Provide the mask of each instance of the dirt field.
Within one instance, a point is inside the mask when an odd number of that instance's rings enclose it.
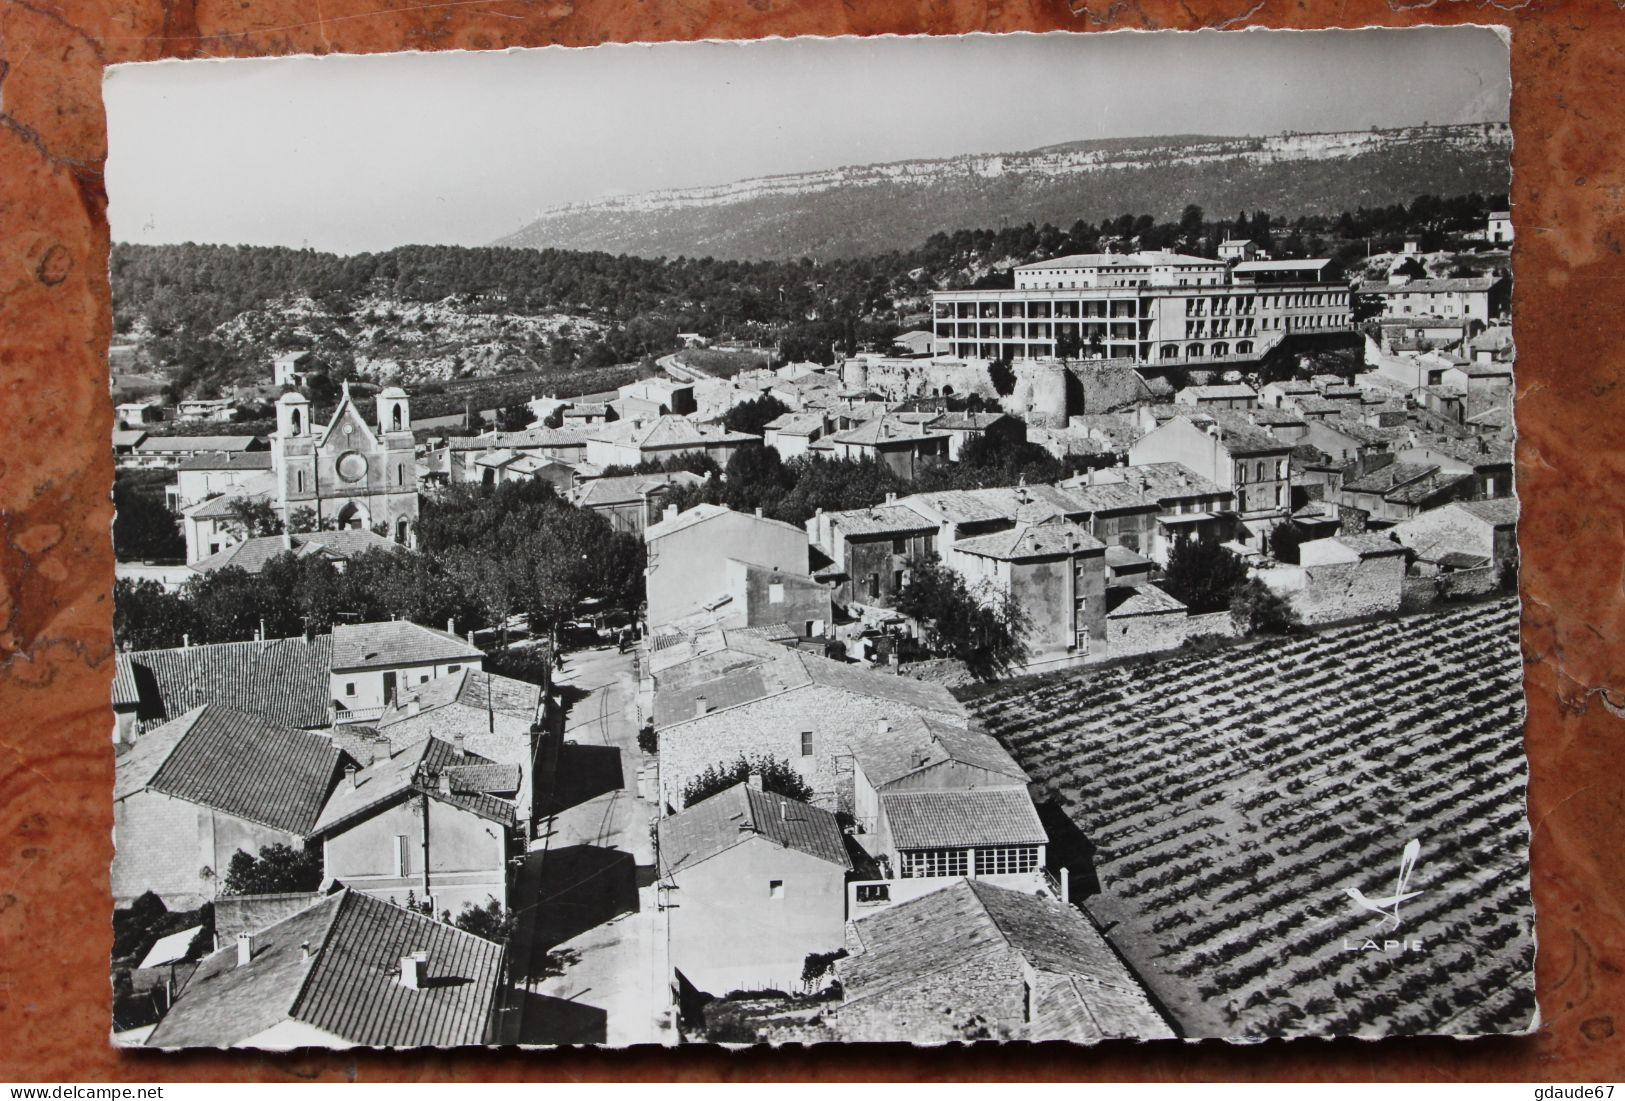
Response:
[[[1069,866],[1086,906],[1189,1036],[1523,1031],[1534,1015],[1532,911],[1528,898],[1522,689],[1516,601],[1498,602],[1121,667],[1012,682],[979,695],[971,705],[1034,777],[1057,857]],[[1396,923],[1350,898],[1351,886],[1373,901],[1394,894],[1407,841],[1421,845]]]

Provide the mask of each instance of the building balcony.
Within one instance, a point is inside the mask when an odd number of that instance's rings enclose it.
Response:
[[[379,707],[348,709],[336,706],[332,708],[333,725],[343,725],[373,722],[380,718],[384,712],[385,708]]]

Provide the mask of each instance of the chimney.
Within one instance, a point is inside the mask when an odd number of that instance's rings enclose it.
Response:
[[[189,633],[183,633],[183,648],[189,648],[190,644],[189,637]]]
[[[311,943],[307,940],[300,943],[301,961],[308,961],[311,957]]]
[[[894,504],[896,500],[896,492],[886,492],[886,504]]]
[[[436,787],[439,794],[443,796],[450,796],[452,793],[450,776],[448,770],[442,770],[437,774],[436,781]]]
[[[237,935],[237,967],[247,966],[252,960],[255,949],[255,934],[244,930]]]
[[[448,617],[446,625],[446,632],[449,634],[456,635],[454,617]]]
[[[665,505],[663,519],[670,520],[674,518],[680,513],[677,505],[674,503]],[[758,515],[760,514],[760,510],[758,510]]]
[[[428,954],[423,950],[410,955],[402,956],[400,960],[400,975],[402,984],[410,989],[418,990],[427,988],[428,976],[427,972],[428,962]]]
[[[354,764],[348,764],[345,768],[346,776],[352,789],[359,787],[360,783],[359,775],[360,769]]]
[[[756,518],[763,518],[763,510],[761,506],[757,506],[754,511]]]
[[[408,717],[414,717],[420,714],[421,710],[421,702],[415,695],[407,703],[406,709]]]
[[[696,717],[702,717],[709,713],[708,698],[702,694],[694,698]]]
[[[763,790],[763,777],[761,772],[752,770],[748,775],[747,782],[751,788],[759,791]]]
[[[877,732],[882,735],[888,734],[891,730],[891,725],[887,719],[881,718],[877,723]]]
[[[453,744],[456,755],[460,759],[464,757],[466,753],[465,744],[465,734],[461,732],[457,732],[453,738]]]

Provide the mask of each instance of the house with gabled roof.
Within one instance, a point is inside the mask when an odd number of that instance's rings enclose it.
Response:
[[[144,1042],[154,1048],[250,1048],[284,1050],[300,1047],[456,1047],[499,1042],[505,966],[505,947],[424,915],[345,888],[264,929],[245,934],[204,959],[172,1007]]]
[[[590,478],[578,482],[571,499],[575,506],[602,515],[616,531],[640,536],[648,526],[660,520],[668,498],[677,492],[704,484],[705,478],[687,471],[669,471],[654,473]]]
[[[895,723],[881,719],[872,734],[852,741],[854,795],[853,816],[856,829],[866,847],[872,846],[881,822],[880,798],[890,792],[1024,787],[1030,782],[1027,773],[991,735],[978,726],[945,721],[941,716],[921,713]]]
[[[332,722],[330,677],[333,649],[331,635],[194,645],[117,654],[113,706],[118,720],[121,739],[132,738],[144,729],[172,720],[204,704],[217,704],[253,713],[279,725],[301,729],[319,729]]]
[[[303,848],[337,779],[343,755],[329,739],[216,703],[203,704],[150,731],[116,759],[114,797],[115,854],[110,872],[114,902],[124,905],[148,890],[158,894],[171,909],[188,909],[212,900],[236,851],[256,855],[270,843]]]
[[[846,879],[853,866],[840,825],[830,812],[760,788],[761,776],[755,776],[659,821],[657,829],[661,902],[666,908],[671,964],[683,981],[696,990],[720,996],[735,990],[772,988],[797,990],[807,954],[839,950],[844,940]]]
[[[373,721],[394,701],[403,689],[424,684],[437,677],[452,676],[468,668],[483,668],[484,652],[449,630],[440,630],[399,619],[357,624],[334,624],[332,636],[331,697],[335,704],[337,722]]]
[[[1261,538],[1289,511],[1291,503],[1291,478],[1289,464],[1292,447],[1233,411],[1205,411],[1174,417],[1145,434],[1130,447],[1130,465],[1172,462],[1183,466],[1222,489],[1233,491],[1242,527],[1248,538]]]
[[[884,464],[897,476],[910,481],[929,467],[948,461],[951,438],[950,433],[890,414],[884,414],[858,426],[829,435],[827,439],[833,448],[835,457],[851,460],[873,460]]]
[[[508,861],[515,848],[517,817],[513,799],[521,782],[519,766],[494,762],[440,738],[427,737],[415,744],[391,751],[362,769],[351,765],[332,791],[311,828],[311,836],[321,842],[326,875],[357,889],[388,900],[430,905],[434,914],[457,916],[465,906],[485,907],[492,900],[508,906]]]
[[[846,944],[849,955],[834,964],[842,989],[841,1005],[825,1019],[842,1039],[933,1044],[982,1039],[1091,1043],[1114,1038],[1173,1038],[1177,1033],[1109,942],[1083,913],[1056,899],[970,879],[850,921]]]
[[[1393,537],[1412,550],[1419,562],[1431,564],[1436,570],[1449,571],[1489,566],[1499,573],[1518,560],[1517,529],[1519,506],[1517,498],[1498,498],[1487,500],[1452,502],[1401,521],[1390,530]]]
[[[731,764],[741,754],[779,759],[801,774],[814,793],[814,803],[827,809],[851,811],[854,798],[850,759],[856,743],[873,735],[882,720],[896,725],[925,712],[945,723],[966,723],[964,706],[944,687],[864,669],[769,642],[757,644],[731,640],[728,648],[690,663],[698,668],[684,675],[657,674],[651,717],[659,735],[661,802],[681,810],[685,785],[711,766]]]
[[[376,722],[376,729],[392,749],[404,748],[432,735],[490,761],[519,770],[519,781],[513,797],[517,818],[522,825],[530,821],[538,784],[548,782],[550,777],[537,778],[540,767],[545,761],[546,698],[542,686],[487,672],[471,665],[455,673],[402,688]]]
[[[645,461],[659,461],[687,454],[705,454],[723,468],[732,454],[741,447],[760,443],[760,437],[745,433],[732,432],[721,426],[701,424],[683,417],[670,414],[616,421],[591,428],[586,434],[586,460],[600,467],[627,466],[634,467]]]
[[[395,552],[401,549],[401,545],[369,530],[357,529],[295,534],[289,533],[252,538],[236,543],[214,554],[191,563],[188,568],[195,573],[206,574],[225,568],[236,568],[252,574],[261,572],[272,559],[289,552],[300,558],[316,557],[324,559],[342,571],[352,557],[374,551]]]

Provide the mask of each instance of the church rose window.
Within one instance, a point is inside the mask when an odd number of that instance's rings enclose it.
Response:
[[[358,481],[366,476],[368,468],[367,459],[356,451],[349,451],[341,455],[334,466],[339,477],[348,482]]]

